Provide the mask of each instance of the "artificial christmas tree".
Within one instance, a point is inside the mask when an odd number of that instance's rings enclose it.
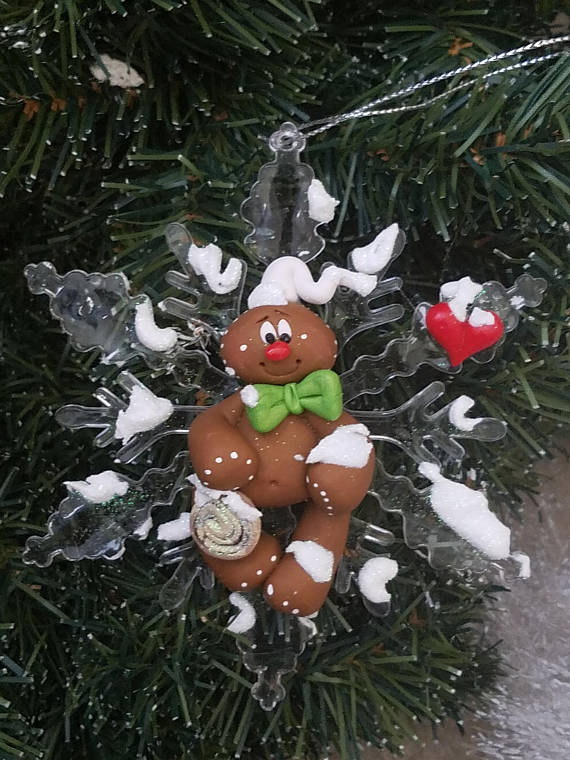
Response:
[[[125,271],[131,279],[134,309],[146,309],[141,290],[187,320],[178,288],[184,277],[164,279],[173,262],[162,235],[169,222],[185,221],[199,247],[215,241],[259,277],[261,265],[237,211],[266,155],[258,134],[269,136],[286,115],[299,123],[342,111],[473,61],[541,34],[552,10],[517,12],[516,4],[485,8],[420,6],[394,11],[374,3],[355,3],[348,26],[346,3],[149,2],[140,3],[59,4],[51,8],[30,2],[2,12],[4,25],[2,130],[5,137],[2,227],[6,242],[3,356],[9,374],[2,391],[8,401],[2,519],[2,623],[5,646],[1,748],[7,757],[83,757],[318,756],[333,743],[344,757],[356,757],[361,740],[396,750],[417,719],[460,718],[462,704],[488,687],[496,668],[496,653],[479,647],[476,629],[491,585],[475,584],[429,564],[404,543],[399,512],[384,514],[383,527],[397,537],[392,554],[404,570],[392,583],[392,613],[376,620],[354,595],[331,597],[319,626],[327,635],[308,644],[285,683],[284,699],[272,713],[263,713],[249,694],[250,680],[225,628],[230,605],[223,587],[194,584],[178,612],[167,615],[157,600],[172,593],[166,562],[176,563],[180,588],[188,589],[188,557],[174,551],[157,566],[161,550],[156,536],[130,547],[120,564],[59,563],[42,570],[21,564],[22,544],[54,508],[63,479],[82,479],[109,466],[105,450],[92,450],[90,434],[59,431],[49,414],[66,402],[88,402],[93,381],[108,387],[118,376],[112,364],[94,367],[95,353],[71,355],[41,309],[24,293],[23,265],[51,258],[58,270]],[[407,297],[389,296],[409,318],[419,301],[436,302],[439,283],[466,275],[511,287],[522,272],[546,280],[546,298],[488,364],[474,365],[446,380],[448,399],[467,391],[490,416],[508,421],[508,443],[497,450],[472,440],[456,480],[470,479],[507,517],[523,492],[536,487],[530,464],[549,449],[551,432],[568,421],[566,392],[567,216],[567,59],[556,46],[483,69],[476,85],[443,95],[444,84],[414,91],[407,103],[421,108],[353,121],[311,138],[308,155],[317,175],[340,202],[336,222],[325,231],[327,258],[340,261],[349,250],[366,246],[379,229],[396,220],[412,241],[397,263]],[[175,402],[187,402],[162,368],[134,358],[137,377]],[[382,395],[382,409],[395,409],[437,375],[393,380]],[[406,322],[375,325],[374,348],[406,333]],[[388,473],[407,474],[399,452],[386,445],[381,457]],[[202,324],[221,328],[224,316],[214,297]],[[493,69],[543,54],[547,60],[492,76]],[[369,352],[370,335],[361,333],[350,362]],[[164,471],[175,452],[167,444],[152,465]],[[183,509],[169,492],[173,519]],[[358,518],[369,520],[371,504],[363,503]],[[192,400],[198,406],[212,403],[205,392]],[[132,467],[142,478],[147,463]]]

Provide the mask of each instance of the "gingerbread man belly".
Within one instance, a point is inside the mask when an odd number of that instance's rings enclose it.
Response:
[[[281,507],[305,501],[309,498],[307,487],[305,458],[318,441],[316,433],[304,418],[290,415],[272,431],[267,433],[259,433],[252,428],[245,414],[237,427],[240,432],[256,451],[258,458],[258,467],[254,479],[246,484],[241,490],[247,496],[261,509],[271,507]]]

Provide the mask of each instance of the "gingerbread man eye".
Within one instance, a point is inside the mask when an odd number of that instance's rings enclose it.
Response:
[[[277,340],[277,333],[273,325],[269,321],[265,321],[261,326],[260,331],[260,336],[262,340],[265,344],[271,344]]]
[[[291,341],[292,333],[290,325],[285,319],[281,319],[278,324],[277,332],[280,340],[287,343]]]

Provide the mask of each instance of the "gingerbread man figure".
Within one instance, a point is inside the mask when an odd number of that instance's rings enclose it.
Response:
[[[326,303],[340,283],[366,296],[377,283],[373,276],[330,266],[315,283],[305,263],[292,257],[284,257],[272,263],[247,303],[251,307],[229,327],[221,342],[221,354],[228,373],[242,379],[246,387],[199,415],[189,431],[189,450],[195,473],[195,483],[202,501],[208,493],[237,498],[261,511],[306,503],[290,544],[283,550],[275,537],[260,530],[244,556],[215,555],[197,541],[209,566],[229,590],[246,591],[261,587],[268,605],[281,612],[304,616],[318,612],[327,595],[346,541],[351,513],[365,496],[372,480],[375,458],[367,429],[343,410],[340,380],[332,370],[337,354],[337,342],[331,329],[313,311],[298,302],[298,297],[313,303]]]

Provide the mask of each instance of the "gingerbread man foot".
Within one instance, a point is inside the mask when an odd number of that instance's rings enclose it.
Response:
[[[268,604],[278,611],[304,616],[309,615],[319,610],[327,596],[345,543],[351,513],[332,514],[317,504],[310,502],[283,557],[264,585],[264,595]]]
[[[315,556],[320,556],[322,563],[321,574],[316,573],[312,575],[301,567],[296,556],[291,553],[286,554],[265,584],[264,589],[264,596],[268,604],[277,611],[302,616],[310,615],[318,611],[324,602],[331,586],[333,571],[333,554],[312,542],[292,542],[291,547],[305,554],[313,553],[310,563],[315,565]]]
[[[276,567],[282,555],[282,551],[277,539],[263,532],[258,543],[253,551],[245,557],[230,560],[213,557],[203,552],[204,559],[220,581],[229,589],[233,591],[245,591],[260,587]]]

